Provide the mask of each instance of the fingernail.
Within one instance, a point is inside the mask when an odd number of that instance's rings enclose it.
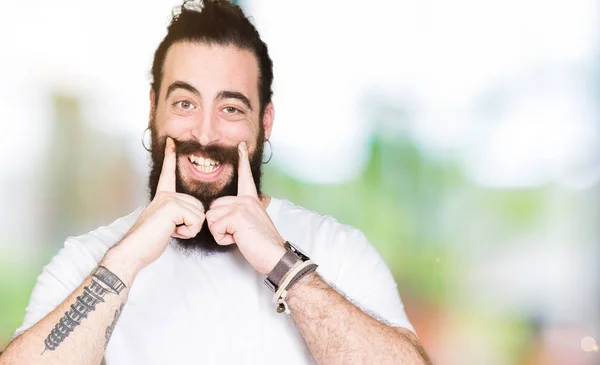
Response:
[[[246,143],[247,142],[244,141],[240,142],[239,147],[242,152],[244,152],[246,149]]]

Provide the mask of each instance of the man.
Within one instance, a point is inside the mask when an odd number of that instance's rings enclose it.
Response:
[[[392,277],[384,262],[360,231],[261,192],[260,183],[263,144],[269,139],[275,118],[271,100],[272,64],[265,44],[239,8],[224,1],[185,2],[154,55],[149,128],[152,136],[152,164],[149,181],[151,202],[146,207],[86,235],[69,239],[38,278],[22,325],[0,359],[0,364],[99,364],[104,357],[106,364],[306,364],[315,361],[320,364],[429,364],[405,314]]]

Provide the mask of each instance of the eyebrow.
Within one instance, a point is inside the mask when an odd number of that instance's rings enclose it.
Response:
[[[232,99],[236,99],[240,101],[251,111],[253,111],[253,109],[248,98],[243,94],[241,92],[231,91],[222,91],[217,94],[215,100]]]
[[[166,99],[168,99],[169,95],[174,91],[178,89],[182,89],[190,92],[194,94],[199,97],[201,97],[201,96],[198,90],[190,84],[182,81],[176,81],[169,85],[165,98]]]

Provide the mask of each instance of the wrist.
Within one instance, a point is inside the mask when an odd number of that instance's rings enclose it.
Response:
[[[124,282],[129,287],[130,287],[138,273],[143,268],[130,252],[126,252],[128,251],[118,243],[117,245],[108,250],[99,265],[106,267]]]
[[[270,270],[266,273],[267,277],[264,281],[265,285],[273,292],[277,292],[282,283],[287,276],[290,280],[286,285],[292,285],[303,276],[309,272],[316,269],[317,265],[311,262],[305,265],[304,264],[311,259],[297,247],[293,245],[288,241],[284,241],[280,247],[284,250],[278,255],[278,259],[275,264],[272,265]],[[295,267],[304,265],[295,274],[290,276],[289,274],[294,271]]]
[[[280,244],[274,248],[270,253],[265,260],[266,261],[265,266],[265,270],[261,271],[262,274],[267,275],[274,269],[278,262],[279,262],[286,252],[286,250],[283,246],[283,245]]]

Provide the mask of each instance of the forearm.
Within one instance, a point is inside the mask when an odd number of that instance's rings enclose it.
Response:
[[[104,351],[119,315],[123,308],[129,291],[129,287],[135,274],[118,255],[110,255],[110,251],[100,264],[104,269],[95,269],[69,297],[49,314],[32,327],[12,341],[0,358],[0,365],[17,364],[100,364],[103,357]]]
[[[413,334],[398,328],[390,327],[376,320],[359,309],[321,279],[316,273],[312,273],[299,281],[288,293],[287,302],[290,308],[291,314],[317,363],[322,365],[339,364],[429,364],[427,357]]]

